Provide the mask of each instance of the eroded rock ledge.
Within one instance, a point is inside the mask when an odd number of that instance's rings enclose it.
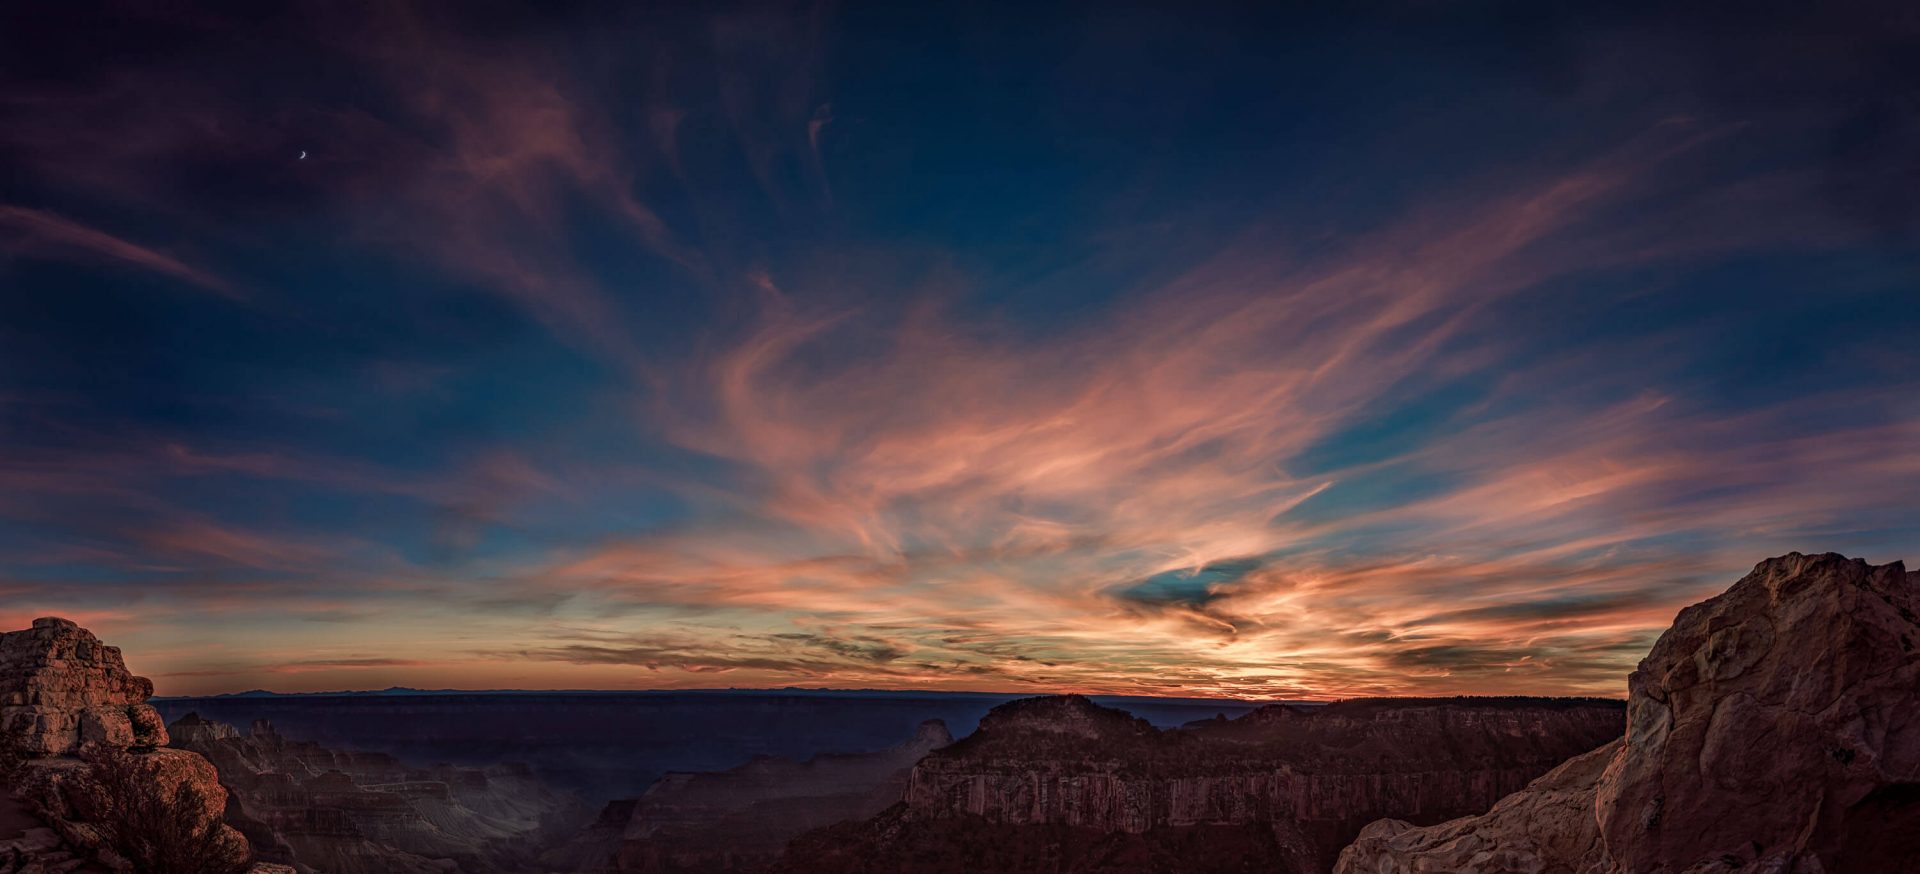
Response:
[[[18,740],[27,755],[37,757],[64,756],[77,752],[84,743],[99,743],[122,748],[164,746],[168,741],[164,724],[156,711],[145,703],[152,693],[151,682],[127,672],[119,647],[108,646],[70,620],[41,617],[27,630],[0,634],[0,723],[16,726],[24,733]]]
[[[1608,874],[1709,874],[1735,871],[1803,874],[1920,872],[1920,573],[1908,573],[1900,562],[1877,566],[1835,554],[1794,554],[1762,562],[1724,594],[1684,610],[1629,679],[1628,729],[1624,739],[1568,762],[1482,814],[1423,828],[1390,819],[1373,823],[1340,855],[1337,874],[1434,872]]]

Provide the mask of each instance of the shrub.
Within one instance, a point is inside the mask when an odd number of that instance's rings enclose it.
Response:
[[[25,750],[26,732],[26,724],[23,718],[16,717],[11,719],[0,718],[0,785],[11,785],[17,780],[28,757]]]
[[[86,756],[91,768],[80,790],[87,795],[90,815],[109,846],[145,874],[244,874],[251,866],[246,852],[223,827],[219,817],[207,817],[205,795],[184,780],[168,793],[153,766],[142,757],[116,748],[93,751]]]

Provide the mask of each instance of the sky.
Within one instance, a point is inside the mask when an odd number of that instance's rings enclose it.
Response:
[[[1720,591],[1768,555],[1835,550],[1878,562],[1920,557],[1920,20],[1911,4],[1329,4],[202,3],[39,4],[9,15],[0,48],[0,629],[62,614],[119,645],[162,694],[415,687],[625,689],[810,686],[1299,698],[1429,694],[1625,694],[1625,676],[1680,608]]]

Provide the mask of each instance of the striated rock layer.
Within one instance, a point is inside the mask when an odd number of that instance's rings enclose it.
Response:
[[[1202,721],[1169,732],[1077,696],[1025,699],[995,708],[971,737],[925,757],[912,771],[903,804],[860,826],[814,834],[790,847],[782,871],[958,870],[983,865],[1004,871],[1211,870],[1322,871],[1363,825],[1386,814],[1431,823],[1483,809],[1566,759],[1619,736],[1624,719],[1620,702],[1595,699],[1473,698],[1443,699],[1364,699],[1322,706],[1269,705],[1239,718]]]
[[[1423,828],[1389,820],[1370,825],[1339,860],[1339,874],[1396,874],[1400,872],[1564,872],[1568,874],[1670,874],[1751,871],[1779,874],[1895,873],[1920,871],[1920,573],[1907,573],[1900,562],[1878,566],[1832,554],[1808,556],[1795,553],[1763,562],[1724,594],[1684,610],[1630,677],[1628,729],[1623,740],[1570,762],[1481,815]]]
[[[118,747],[158,747],[167,742],[164,724],[147,700],[153,692],[150,680],[132,675],[126,668],[119,648],[105,645],[90,632],[63,618],[40,618],[25,630],[0,634],[0,723],[24,732],[18,742],[26,755],[41,757],[70,755],[89,742]]]
[[[325,874],[407,874],[539,870],[533,860],[539,849],[568,832],[587,814],[576,799],[550,790],[524,766],[505,764],[483,769],[452,766],[412,767],[387,754],[337,750],[281,736],[268,721],[259,720],[244,734],[231,726],[188,714],[169,726],[175,744],[210,759],[230,796],[225,819],[251,840],[262,857]]]

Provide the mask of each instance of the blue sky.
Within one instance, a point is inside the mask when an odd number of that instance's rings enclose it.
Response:
[[[1520,3],[1207,6],[459,4],[209,4],[190,12],[114,3],[35,11],[0,41],[0,573],[0,620],[68,614],[124,645],[164,692],[413,686],[625,688],[816,685],[1306,697],[1427,692],[1618,692],[1621,678],[1679,607],[1719,590],[1761,558],[1795,549],[1900,559],[1920,536],[1920,398],[1917,21],[1896,4],[1575,10]]]

